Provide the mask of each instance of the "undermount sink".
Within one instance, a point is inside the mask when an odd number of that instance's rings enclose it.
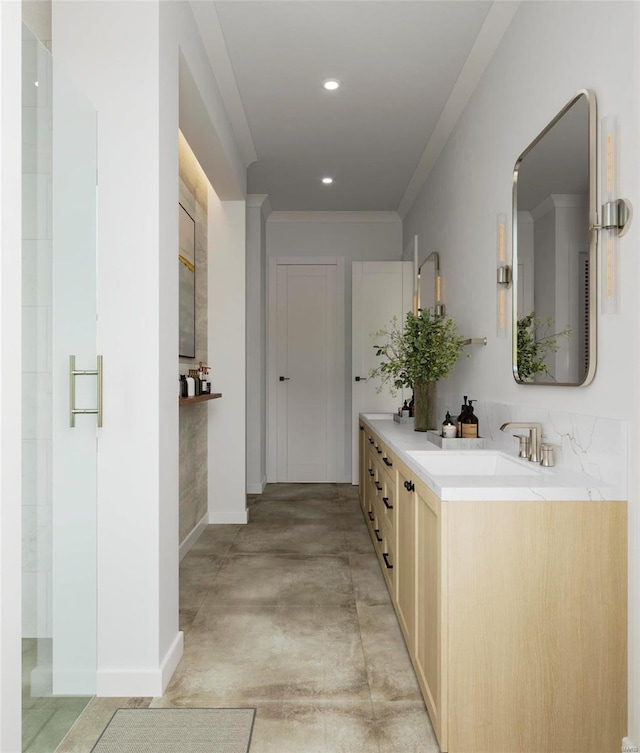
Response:
[[[432,476],[509,476],[538,475],[541,471],[532,463],[511,458],[499,452],[485,452],[477,451],[452,453],[428,451],[408,451],[407,454],[426,470]]]

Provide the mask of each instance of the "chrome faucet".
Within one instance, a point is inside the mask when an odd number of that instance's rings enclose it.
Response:
[[[529,454],[528,458],[531,462],[540,463],[541,459],[540,451],[542,428],[540,423],[534,422],[527,423],[525,422],[509,422],[504,424],[500,427],[501,431],[507,431],[516,428],[529,428]]]

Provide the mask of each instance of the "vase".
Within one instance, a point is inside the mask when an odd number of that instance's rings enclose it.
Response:
[[[425,431],[436,428],[436,382],[416,382],[413,387],[415,400],[414,419],[414,431]]]

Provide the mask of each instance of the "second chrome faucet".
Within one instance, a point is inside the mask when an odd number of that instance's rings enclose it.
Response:
[[[542,428],[540,423],[534,422],[507,422],[500,427],[502,431],[508,431],[512,429],[516,429],[525,428],[529,429],[529,448],[528,459],[532,462],[541,463],[541,440]]]

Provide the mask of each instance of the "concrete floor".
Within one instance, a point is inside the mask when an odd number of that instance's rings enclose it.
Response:
[[[265,493],[251,502],[249,525],[210,525],[180,566],[180,624],[185,633],[185,653],[163,697],[152,699],[93,699],[60,747],[58,753],[88,753],[116,708],[124,706],[179,707],[255,707],[257,711],[250,753],[435,753],[439,751],[357,500],[357,486],[329,484],[276,484],[267,486]]]

